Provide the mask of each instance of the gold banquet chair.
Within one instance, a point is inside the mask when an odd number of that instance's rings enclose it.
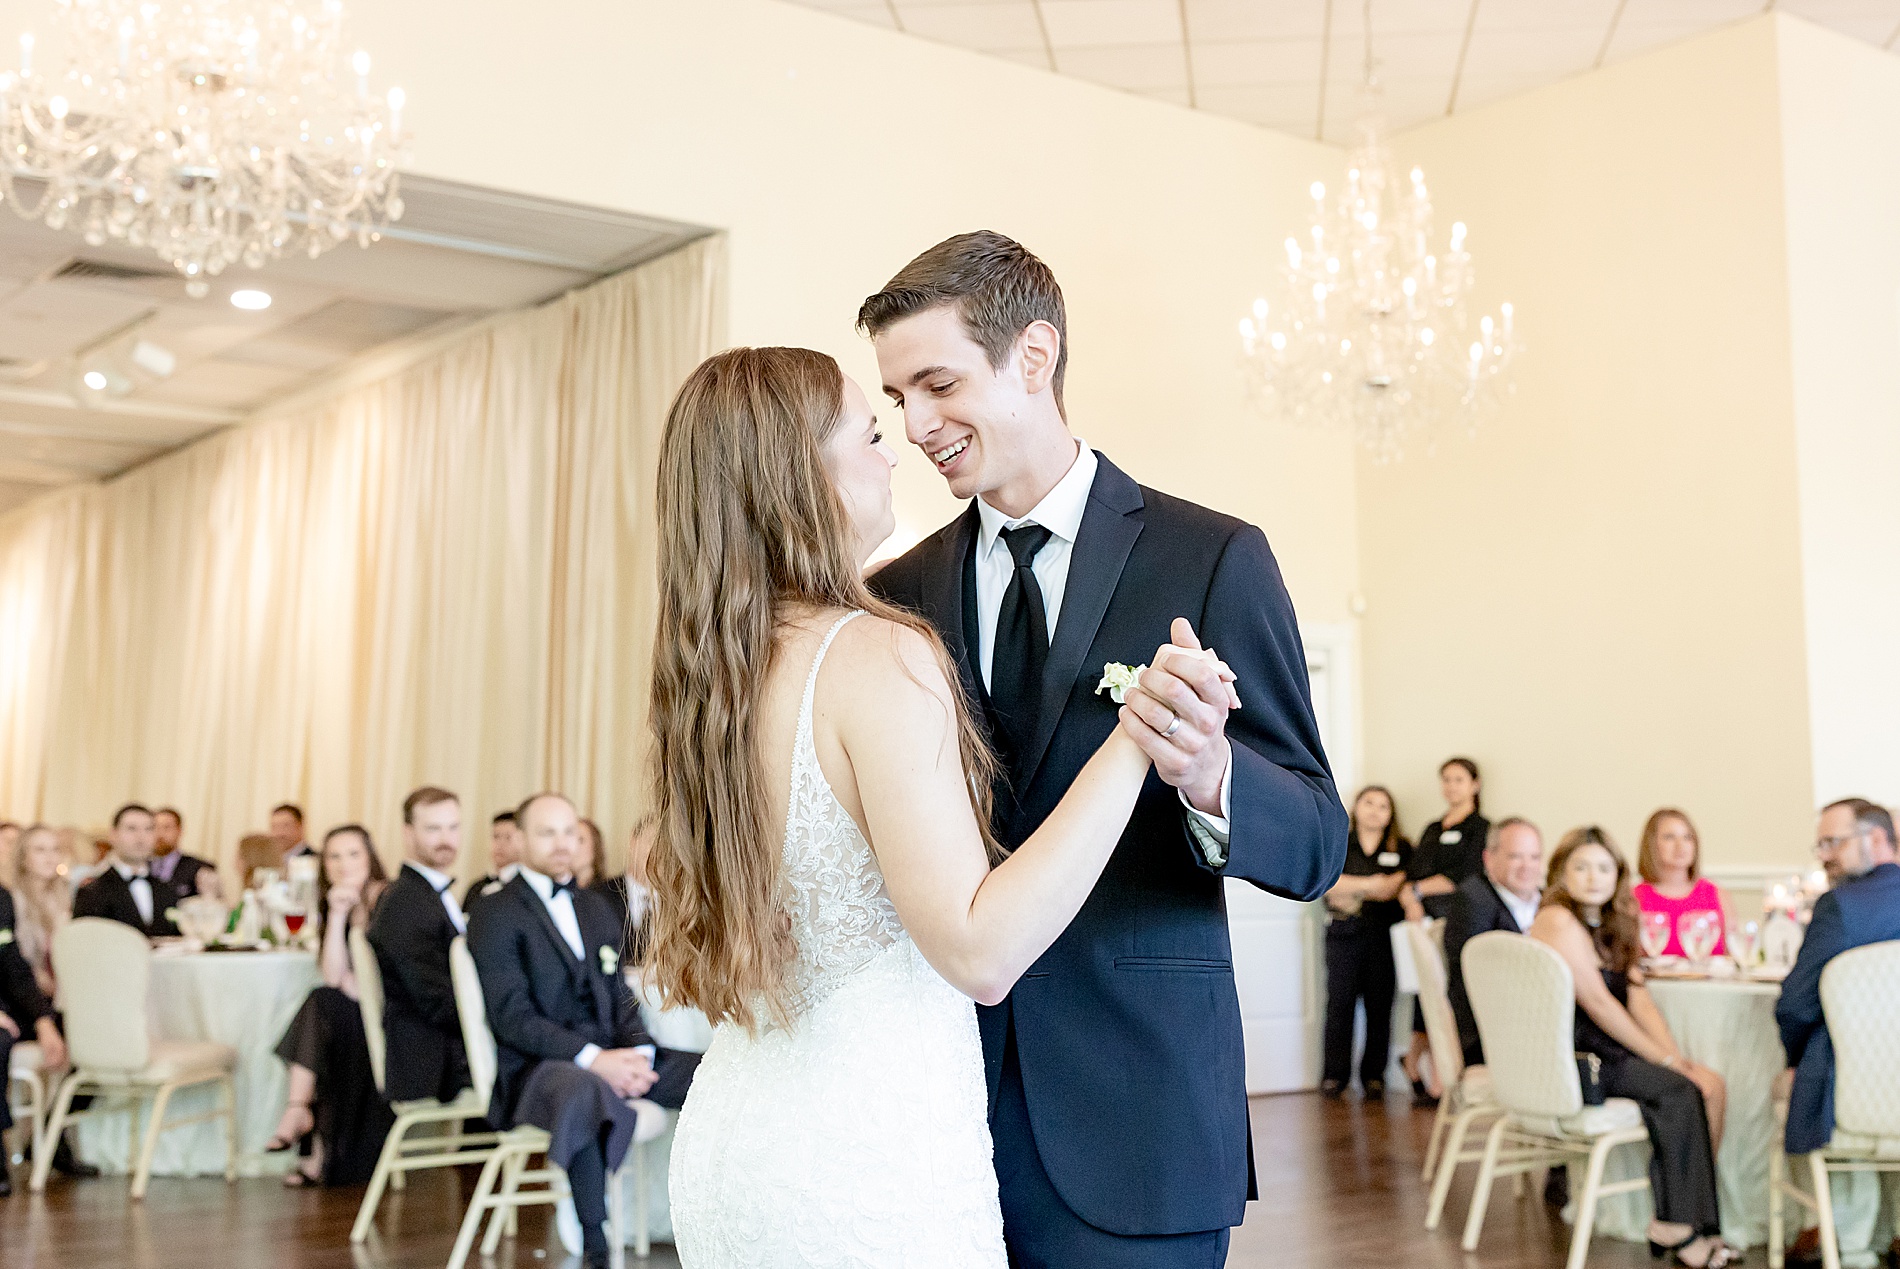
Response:
[[[1585,1181],[1578,1200],[1567,1269],[1583,1269],[1600,1198],[1649,1188],[1647,1170],[1635,1178],[1605,1185],[1603,1175],[1609,1153],[1618,1146],[1645,1144],[1649,1138],[1636,1101],[1610,1097],[1600,1106],[1584,1106],[1574,1050],[1575,993],[1570,967],[1554,949],[1523,935],[1492,932],[1475,936],[1464,947],[1460,962],[1467,994],[1480,1031],[1492,1093],[1502,1113],[1489,1131],[1462,1243],[1464,1251],[1476,1250],[1494,1180],[1501,1175],[1520,1175],[1537,1168],[1587,1160]]]
[[[153,1039],[147,1011],[152,952],[146,937],[125,924],[100,918],[78,918],[57,933],[51,947],[55,976],[64,985],[64,1025],[71,1069],[61,1082],[33,1164],[31,1190],[43,1192],[54,1149],[68,1122],[128,1106],[136,1124],[146,1102],[153,1102],[134,1170],[130,1196],[137,1201],[145,1196],[158,1136],[171,1129],[221,1119],[226,1123],[226,1181],[235,1180],[238,1149],[234,1074],[238,1055],[232,1046],[206,1041]],[[201,1114],[166,1120],[166,1110],[175,1091],[213,1081],[220,1086],[221,1107]],[[109,1104],[75,1114],[69,1108],[80,1091],[105,1095]]]
[[[42,1152],[47,1103],[43,1054],[38,1043],[21,1040],[12,1046],[8,1065],[6,1093],[9,1107],[14,1113],[14,1133],[19,1136],[23,1131],[35,1158]],[[16,1100],[15,1089],[25,1092],[26,1101]],[[6,1157],[4,1145],[0,1142],[0,1158]]]
[[[1789,1196],[1816,1213],[1824,1269],[1841,1269],[1840,1251],[1829,1181],[1830,1172],[1900,1172],[1900,1068],[1894,1061],[1900,1050],[1900,940],[1852,948],[1829,961],[1819,981],[1823,1012],[1835,1057],[1835,1129],[1827,1147],[1807,1154],[1812,1195],[1793,1186],[1786,1177],[1785,1132],[1786,1104],[1775,1107],[1782,1129],[1770,1148],[1769,1262],[1772,1269],[1781,1269],[1784,1259],[1784,1202]]]
[[[535,1170],[525,1167],[531,1156],[545,1153],[552,1141],[549,1132],[526,1124],[501,1133],[501,1142],[484,1166],[470,1200],[447,1269],[463,1269],[484,1213],[492,1213],[480,1253],[491,1257],[518,1207],[558,1203],[570,1193],[564,1172],[550,1162]],[[610,1256],[616,1269],[624,1264],[626,1171],[632,1168],[637,1207],[636,1252],[643,1259],[650,1249],[645,1157],[649,1144],[664,1134],[671,1122],[668,1111],[643,1098],[630,1103],[639,1117],[634,1137],[621,1169],[608,1178]],[[479,973],[463,937],[451,944],[450,968],[472,1081],[485,1102],[491,1093],[498,1068],[497,1047],[487,1021]]]
[[[358,1211],[350,1236],[353,1243],[366,1241],[386,1187],[402,1190],[407,1172],[487,1161],[501,1138],[495,1133],[464,1133],[461,1128],[462,1121],[482,1118],[487,1112],[486,1095],[478,1097],[474,1089],[464,1089],[451,1101],[428,1098],[391,1103],[395,1118]],[[347,939],[374,1080],[380,1093],[386,1085],[385,998],[379,963],[363,929],[351,928]],[[420,1127],[445,1123],[455,1125],[448,1132],[436,1135],[414,1133]]]
[[[1466,1136],[1477,1121],[1502,1113],[1492,1096],[1488,1072],[1484,1066],[1465,1067],[1456,1021],[1448,999],[1447,969],[1442,955],[1443,921],[1433,921],[1429,932],[1416,922],[1403,922],[1418,981],[1418,1000],[1425,1022],[1433,1065],[1445,1089],[1438,1106],[1424,1164],[1423,1179],[1433,1185],[1425,1228],[1438,1229],[1454,1173],[1459,1164],[1483,1161],[1482,1146],[1465,1149]]]

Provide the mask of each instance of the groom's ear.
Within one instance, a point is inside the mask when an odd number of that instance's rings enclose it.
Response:
[[[1026,326],[1017,338],[1017,355],[1021,366],[1026,390],[1033,395],[1052,390],[1061,357],[1061,335],[1049,321],[1037,320]]]

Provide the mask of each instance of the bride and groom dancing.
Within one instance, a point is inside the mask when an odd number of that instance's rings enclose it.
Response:
[[[892,530],[892,451],[864,394],[827,355],[793,348],[732,349],[699,366],[672,405],[659,463],[661,631],[652,694],[659,815],[651,966],[663,990],[718,1024],[678,1124],[671,1169],[672,1216],[683,1266],[1217,1267],[1255,1189],[1239,1019],[1222,887],[1232,877],[1302,900],[1322,893],[1342,868],[1347,825],[1316,730],[1295,616],[1263,534],[1248,524],[1141,486],[1069,433],[1064,413],[1065,323],[1061,293],[1045,264],[1002,235],[975,232],[932,247],[865,302],[859,315],[907,433],[969,509],[866,581],[864,566]],[[1110,663],[1149,662],[1121,704],[1096,690]]]

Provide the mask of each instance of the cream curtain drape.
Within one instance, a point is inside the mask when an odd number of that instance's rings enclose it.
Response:
[[[387,862],[400,857],[400,801],[412,786],[436,782],[463,795],[465,877],[485,868],[488,815],[543,787],[562,790],[603,826],[615,861],[644,801],[646,682],[657,602],[651,496],[665,408],[687,372],[723,343],[724,241],[714,237],[536,309],[493,320],[418,363],[296,413],[224,432],[110,483],[54,494],[0,522],[0,815],[102,827],[116,805],[132,798],[181,808],[187,849],[233,864],[237,836],[262,829],[275,802],[300,801],[312,834],[349,819],[369,825]]]

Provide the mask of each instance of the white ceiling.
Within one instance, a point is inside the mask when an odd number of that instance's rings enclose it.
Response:
[[[791,0],[799,4],[1136,93],[1326,141],[1348,142],[1360,98],[1365,51],[1364,0]],[[1399,127],[1475,107],[1775,8],[1887,49],[1900,37],[1900,0],[1371,0],[1371,24],[1389,121]]]
[[[56,232],[0,209],[0,514],[53,486],[108,477],[263,409],[341,370],[347,362],[392,342],[535,303],[675,248],[706,231],[695,227],[413,177],[404,180],[405,217],[367,251],[347,243],[316,259],[286,259],[259,270],[231,269],[199,301],[186,297],[182,279],[152,253],[120,247],[90,247],[75,232]],[[176,354],[176,372],[116,400],[81,403],[73,388],[80,355],[136,323],[139,337]],[[265,289],[274,301],[262,312],[241,312],[228,299],[241,288]],[[98,266],[113,266],[134,276],[101,276]]]

